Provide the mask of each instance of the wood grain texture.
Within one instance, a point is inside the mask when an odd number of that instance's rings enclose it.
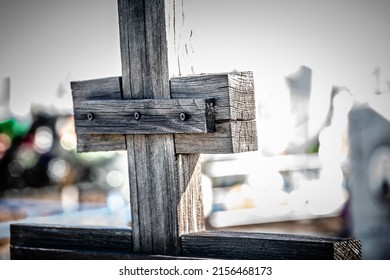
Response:
[[[215,102],[214,106],[216,126],[216,132],[210,135],[177,135],[175,139],[176,153],[180,154],[203,153],[213,153],[217,154],[222,153],[237,153],[241,152],[254,151],[258,149],[257,132],[256,130],[253,76],[251,72],[240,72],[238,73],[214,74],[196,75],[172,78],[170,90],[173,99],[192,98],[214,98]],[[108,136],[93,137],[89,137],[84,134],[78,133],[78,149],[81,151],[99,151],[99,144],[104,149],[109,146],[110,140]],[[113,147],[120,149],[126,147],[125,137],[116,135],[112,141]],[[102,88],[109,89],[114,97],[121,90],[112,86],[112,84],[105,85],[110,80],[98,80],[98,84],[102,84]],[[119,86],[121,79],[117,78],[118,82],[115,84]],[[88,84],[86,84],[84,90],[86,90]],[[105,95],[110,96],[109,91]],[[93,98],[91,93],[89,99]],[[87,92],[93,92],[91,89]]]
[[[172,98],[176,99],[187,98],[215,98],[215,117],[217,122],[230,121],[247,121],[256,119],[256,107],[254,89],[253,72],[232,72],[234,73],[210,74],[194,75],[179,77],[175,77],[171,78],[170,82]]]
[[[75,120],[77,134],[156,134],[179,133],[209,133],[215,131],[215,122],[213,106],[214,99],[180,99],[175,100],[169,99],[145,99],[128,101],[122,100],[91,100],[75,102],[74,107],[75,112],[74,116]]]
[[[251,233],[207,231],[207,232],[196,233],[182,236],[182,241],[183,255],[192,257],[201,256],[205,258],[236,259],[267,259],[306,260],[351,259],[361,259],[361,242],[355,239],[347,239],[331,237],[320,237],[299,235],[281,234]]]
[[[179,195],[178,215],[179,225],[179,235],[197,232],[204,231],[205,227],[204,219],[203,198],[202,194],[201,171],[201,166],[200,155],[198,154],[184,155],[180,154],[177,156],[179,188],[180,188]]]
[[[127,147],[124,135],[115,135],[105,134],[101,135],[79,134],[77,137],[77,152],[92,152],[115,151],[123,151],[127,149]]]
[[[11,231],[11,246],[51,249],[51,248],[69,250],[92,251],[101,251],[106,252],[110,251],[123,252],[128,252],[132,250],[131,232],[130,228],[99,227],[97,226],[70,226],[56,225],[34,224],[12,224],[10,229]]]
[[[153,135],[126,135],[129,164],[129,173],[133,235],[134,251],[146,253],[160,253],[175,252],[179,251],[177,223],[173,219],[177,215],[176,211],[177,199],[171,197],[169,191],[174,192],[177,187],[173,135],[162,135],[157,137]],[[138,1],[118,0],[120,35],[122,62],[123,84],[123,99],[157,99],[170,98],[165,24],[165,12],[164,1]]]
[[[36,259],[43,260],[79,260],[83,259],[98,260],[130,260],[167,259],[193,259],[190,257],[160,255],[138,254],[131,252],[132,243],[131,240],[131,228],[125,228],[104,227],[92,226],[72,226],[32,224],[13,224],[11,227],[11,244],[10,251],[12,260],[32,260]]]
[[[133,224],[133,246],[135,252],[166,254],[180,254],[179,238],[181,233],[181,228],[188,228],[197,229],[199,226],[181,226],[180,223],[201,223],[184,213],[179,214],[180,205],[185,205],[187,200],[182,198],[183,192],[189,189],[196,191],[197,186],[190,184],[194,180],[179,179],[177,175],[183,172],[182,167],[191,165],[198,156],[182,157],[175,156],[174,138],[172,134],[165,135],[132,135],[126,136],[129,164],[130,187]],[[118,0],[123,77],[123,99],[170,99],[168,48],[167,35],[173,30],[166,30],[166,18],[170,8],[165,5],[166,1],[138,1]],[[199,171],[195,169],[187,171],[191,174]],[[178,164],[178,157],[184,163]],[[199,217],[200,213],[194,216]]]
[[[71,86],[73,102],[75,104],[80,101],[89,100],[122,100],[122,77],[109,77],[111,78],[106,78],[82,81],[71,82]],[[117,151],[126,150],[126,143],[124,135],[106,135],[104,134],[100,135],[78,134],[77,137],[77,151],[80,152],[109,151]]]
[[[176,152],[179,154],[190,154],[194,153],[213,154],[222,154],[237,153],[255,151],[258,149],[258,145],[256,127],[256,121],[233,121],[231,122],[216,123],[215,132],[210,134],[194,135],[196,134],[179,134],[175,135],[175,140]]]
[[[88,251],[78,250],[58,249],[36,248],[15,246],[11,247],[12,259],[15,260],[199,260],[203,258],[197,258],[187,257],[172,255],[158,255],[135,253],[127,253],[114,251],[104,252]]]
[[[166,0],[165,3],[167,30],[170,30],[167,34],[168,44],[168,51],[169,69],[170,77],[194,74],[194,68],[192,63],[194,50],[192,43],[192,38],[193,32],[191,24],[191,10],[193,9],[191,1],[186,0],[182,1],[172,0]]]
[[[71,87],[73,99],[75,102],[83,100],[120,100],[122,97],[122,77],[108,77],[110,78],[92,79],[94,80],[77,81],[71,82]]]
[[[298,235],[255,233],[224,232],[216,231],[201,232],[194,234],[182,235],[181,244],[183,250],[181,255],[163,255],[135,253],[128,249],[132,247],[130,228],[120,228],[85,226],[71,226],[24,224],[12,224],[11,229],[11,259],[18,259],[137,259],[240,259],[286,259],[290,260],[297,259],[304,260],[319,259],[324,260],[329,259],[346,260],[361,259],[361,244],[359,240],[348,238],[322,237]]]
[[[258,146],[255,103],[254,86],[253,76],[252,72],[236,72],[232,73],[195,75],[183,77],[175,77],[171,79],[171,94],[173,98],[187,98],[192,95],[199,98],[207,96],[215,99],[214,109],[215,113],[216,129],[215,133],[208,135],[197,135],[193,134],[179,135],[175,135],[175,143],[177,153],[188,154],[194,153],[221,154],[236,153],[254,151],[258,150]]]

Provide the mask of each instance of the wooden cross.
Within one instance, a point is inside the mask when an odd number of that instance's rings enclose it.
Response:
[[[180,254],[180,238],[183,234],[204,231],[202,198],[200,182],[199,153],[226,153],[256,150],[257,146],[255,115],[255,105],[252,72],[180,77],[169,79],[169,67],[166,22],[165,12],[167,1],[118,1],[123,77],[72,83],[72,90],[74,101],[75,120],[79,151],[96,151],[117,149],[127,149],[129,162],[129,174],[131,202],[133,250],[139,252],[166,254]]]
[[[216,232],[205,231],[200,176],[199,153],[233,153],[257,150],[253,77],[251,72],[204,75],[196,75],[168,78],[180,72],[169,68],[178,62],[183,44],[179,45],[175,39],[176,33],[175,25],[183,14],[177,10],[182,1],[144,0],[118,0],[122,67],[122,77],[117,77],[71,83],[75,112],[75,120],[79,151],[127,150],[129,163],[130,199],[132,219],[132,228],[71,227],[38,225],[12,225],[11,254],[13,258],[130,258],[179,258],[183,257],[210,258],[360,258],[360,243],[354,239],[320,238],[299,236]],[[38,238],[44,231],[44,239]]]

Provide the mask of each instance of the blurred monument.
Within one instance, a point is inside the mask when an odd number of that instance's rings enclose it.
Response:
[[[309,109],[311,89],[312,75],[312,70],[305,66],[300,66],[300,68],[294,73],[286,77],[286,82],[290,92],[291,115],[293,119],[293,134],[290,140],[288,148],[289,153],[300,154],[305,153],[305,147],[304,143],[308,141],[309,136],[308,133]]]
[[[8,77],[4,78],[0,78],[0,121],[2,121],[9,118],[11,114],[10,109],[10,79],[11,78]]]
[[[363,259],[390,259],[390,144],[390,118],[382,114],[377,110],[367,105],[363,106],[355,107],[351,112],[349,118],[350,164],[351,164],[351,204],[352,234],[362,241]],[[390,99],[388,95],[379,102],[381,107],[388,111],[388,106]]]
[[[9,118],[11,114],[9,105],[10,101],[10,78],[6,77],[8,78],[1,78],[0,81],[0,160],[2,159],[6,151],[9,147],[11,144],[11,140],[7,132],[7,130],[9,130],[5,124],[4,126],[4,121],[8,119]]]

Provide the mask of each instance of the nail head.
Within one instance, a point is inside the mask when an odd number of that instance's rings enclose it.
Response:
[[[187,117],[187,116],[183,111],[182,114],[181,112],[179,116],[181,121],[185,121]]]
[[[94,115],[92,113],[88,113],[87,115],[87,119],[90,121],[92,121],[94,119]]]

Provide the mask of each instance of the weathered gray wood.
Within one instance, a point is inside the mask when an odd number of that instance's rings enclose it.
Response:
[[[205,258],[238,259],[290,259],[307,260],[315,259],[319,260],[334,259],[361,259],[361,242],[355,239],[348,239],[332,237],[320,237],[299,235],[283,234],[250,233],[211,231],[196,233],[182,236],[182,241],[183,255],[192,257],[201,256]]]
[[[182,173],[183,166],[188,166],[191,170],[187,170],[194,178],[199,177],[200,173],[193,161],[197,160],[197,156],[186,157],[176,156],[175,152],[173,135],[127,135],[126,139],[129,162],[129,169],[132,215],[134,252],[151,252],[159,254],[169,253],[174,254],[180,253],[179,236],[183,233],[187,233],[199,228],[199,222],[185,213],[179,213],[181,208],[188,204],[193,204],[182,194],[187,191],[197,191],[198,186],[192,184],[192,180],[185,178],[179,181],[178,174]],[[166,16],[175,5],[165,6],[166,1],[138,1],[118,0],[123,77],[123,99],[145,99],[152,98],[157,99],[170,98],[167,36],[166,23]],[[195,218],[203,218],[203,213],[196,213]],[[182,233],[181,228],[187,230]],[[180,222],[187,225],[183,227]],[[193,223],[197,225],[187,226]],[[198,198],[202,195],[198,194]],[[199,209],[198,205],[195,209]]]
[[[190,257],[160,255],[153,255],[132,253],[131,228],[97,227],[99,226],[73,226],[53,225],[31,224],[13,224],[11,227],[11,240],[10,253],[13,260],[23,259],[58,260],[92,259],[103,260],[107,259],[128,260],[167,259],[194,259]]]
[[[192,154],[188,155],[178,155],[177,166],[178,170],[179,190],[180,198],[178,207],[179,235],[197,232],[204,231],[205,227],[203,213],[204,215],[201,176],[201,163],[199,154]]]
[[[237,153],[241,152],[254,151],[258,149],[255,117],[253,75],[251,72],[241,72],[237,73],[197,75],[182,77],[175,77],[171,79],[170,93],[173,99],[194,98],[215,98],[214,112],[215,110],[216,132],[209,135],[178,135],[175,139],[176,153],[180,154],[203,153]],[[78,133],[78,151],[99,151],[101,146],[105,147],[109,146],[110,141],[110,137],[104,136],[97,137],[84,134]],[[118,96],[119,88],[112,87],[113,82],[107,79],[97,80],[107,92],[105,97],[110,95],[111,90],[114,100]],[[113,146],[121,148],[126,147],[125,140],[125,136],[119,137],[116,135],[113,139]],[[88,89],[88,84],[83,83],[80,87],[83,91],[94,92]],[[74,97],[80,95],[81,89],[73,93]],[[98,101],[99,97],[95,98],[91,93],[89,100],[93,98]],[[117,87],[122,79],[118,78]],[[78,84],[74,82],[74,87]],[[86,141],[82,138],[88,138]],[[96,88],[95,84],[92,85]]]
[[[75,112],[74,116],[75,120],[77,134],[156,134],[179,133],[209,133],[215,131],[215,122],[213,106],[214,99],[179,99],[175,100],[167,99],[145,99],[141,100],[126,101],[122,100],[106,100],[80,101],[74,103]]]
[[[239,72],[216,74],[207,74],[178,77],[173,77],[170,81],[172,98],[178,99],[187,98],[215,98],[215,109],[216,121],[220,122],[225,121],[243,121],[254,120],[256,116],[253,73],[249,72]]]
[[[109,151],[122,151],[127,149],[127,147],[124,135],[111,135],[107,134],[99,135],[88,135],[90,134],[82,135],[81,134],[77,136],[77,152],[86,152]]]
[[[72,95],[74,103],[83,100],[118,100],[122,99],[122,77],[108,77],[110,78],[92,79],[94,80],[77,81],[71,82]]]
[[[191,42],[193,33],[190,19],[191,15],[191,1],[185,0],[180,1],[174,0],[165,0],[166,16],[166,22],[168,33],[167,32],[168,46],[168,51],[169,69],[170,77],[188,75],[195,73],[192,61],[194,50]]]
[[[171,94],[173,98],[187,98],[191,96],[215,98],[215,107],[216,132],[209,135],[196,135],[192,134],[180,135],[175,135],[176,152],[184,154],[198,153],[219,154],[236,153],[254,151],[258,149],[256,118],[254,87],[253,76],[252,72],[236,72],[232,73],[200,75],[196,75],[184,77],[175,77],[171,79]]]
[[[181,255],[162,255],[133,253],[132,249],[131,228],[120,228],[85,226],[69,226],[26,224],[12,224],[11,229],[11,259],[152,259],[196,259],[200,258],[219,259],[299,259],[303,260],[314,259],[361,259],[361,243],[355,239],[347,239],[331,237],[321,237],[297,235],[229,232],[201,232],[194,234],[183,235],[180,240],[183,251]]]
[[[256,129],[256,121],[233,121],[229,122],[216,123],[216,132],[209,134],[195,135],[197,134],[179,134],[175,135],[176,152],[180,154],[194,153],[215,154],[223,154],[247,152],[252,151],[256,151],[258,147]]]
[[[129,253],[111,251],[109,252],[100,252],[90,251],[76,250],[58,249],[36,248],[14,246],[11,248],[12,256],[12,260],[199,260],[204,258],[197,258],[180,256],[172,255],[157,255]]]
[[[122,77],[111,77],[107,78],[82,81],[71,82],[72,95],[74,104],[77,102],[85,100],[122,100]],[[77,135],[77,152],[108,151],[117,151],[126,150],[126,143],[124,135],[91,135],[87,134],[83,135]]]
[[[12,224],[10,228],[12,237],[11,242],[11,246],[43,248],[48,249],[52,248],[59,249],[87,251],[101,251],[106,252],[110,251],[121,252],[128,252],[132,250],[131,232],[131,228],[122,228],[91,226],[73,226],[34,224]]]
[[[170,80],[170,95],[172,99],[190,99],[197,98],[204,99],[215,98],[215,108],[216,120],[221,121],[234,120],[253,120],[256,118],[253,73],[249,71],[246,72],[238,72],[215,74],[207,74],[172,77]],[[106,78],[82,81],[71,82],[72,95],[75,103],[84,100],[118,100],[122,99],[122,77],[111,77]],[[143,99],[139,97],[136,99]]]

